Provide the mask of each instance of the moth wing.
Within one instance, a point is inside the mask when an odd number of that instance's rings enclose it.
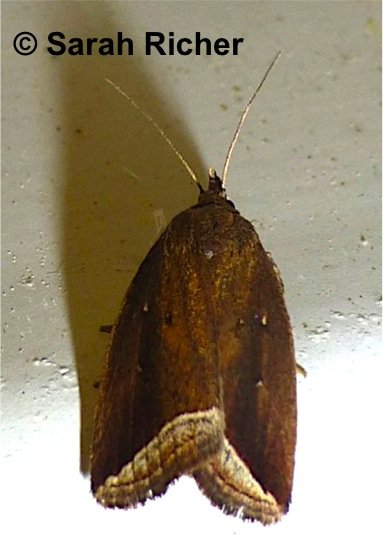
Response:
[[[296,438],[296,369],[291,325],[283,297],[283,286],[276,268],[270,256],[266,253],[250,223],[238,215],[234,223],[226,233],[222,264],[226,261],[226,286],[220,302],[220,335],[218,344],[223,383],[223,396],[226,427],[223,451],[194,472],[197,483],[213,502],[229,513],[239,513],[244,517],[270,523],[279,519],[287,511],[291,496]]]
[[[103,505],[125,507],[134,506],[150,497],[163,494],[171,481],[187,472],[219,450],[223,444],[224,425],[215,346],[207,332],[209,315],[209,309],[198,312],[195,307],[206,303],[198,276],[195,272],[193,255],[194,251],[193,236],[187,236],[189,215],[186,210],[182,229],[170,225],[150,251],[140,267],[128,291],[113,334],[100,390],[99,403],[96,414],[91,466],[92,491]]]
[[[201,207],[197,206],[177,216],[143,262],[129,290],[115,330],[102,385],[94,439],[92,467],[92,488],[100,502],[107,506],[133,506],[151,496],[164,493],[169,483],[179,475],[191,472],[206,495],[225,511],[269,523],[278,520],[287,510],[291,495],[296,429],[295,364],[291,328],[283,297],[283,287],[271,259],[264,250],[252,226],[227,204],[220,204]]]

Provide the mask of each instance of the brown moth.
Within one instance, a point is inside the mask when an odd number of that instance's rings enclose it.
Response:
[[[210,168],[208,190],[201,188],[198,203],[175,217],[145,257],[127,292],[117,323],[113,328],[96,414],[91,464],[91,486],[96,499],[106,507],[129,508],[164,493],[173,481],[184,474],[193,476],[205,495],[225,512],[267,524],[277,521],[287,512],[291,498],[296,440],[296,368],[291,326],[283,295],[283,285],[275,265],[263,247],[251,223],[241,216],[226,196],[223,181]],[[275,61],[270,66],[244,112],[228,153],[223,174],[224,180],[231,152],[249,107]]]

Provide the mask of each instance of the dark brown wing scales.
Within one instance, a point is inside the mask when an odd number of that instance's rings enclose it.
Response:
[[[128,292],[112,339],[97,412],[92,463],[92,489],[100,502],[106,506],[128,507],[164,492],[171,481],[185,473],[192,473],[202,489],[213,502],[225,511],[267,523],[277,520],[287,510],[291,495],[296,430],[295,366],[291,328],[283,297],[283,289],[272,262],[264,250],[253,228],[215,188],[201,195],[199,204],[176,216],[143,262]]]
[[[224,422],[222,406],[222,387],[216,348],[214,318],[206,298],[208,285],[200,266],[206,255],[197,253],[194,238],[194,209],[183,213],[173,221],[146,257],[129,289],[114,332],[101,388],[98,410],[96,415],[92,462],[92,489],[99,501],[106,506],[131,506],[153,495],[162,494],[172,480],[192,469],[221,448],[224,437]]]
[[[294,460],[296,415],[295,402],[295,364],[290,324],[283,298],[283,288],[270,257],[266,254],[251,224],[243,218],[225,200],[217,198],[214,202],[194,208],[194,240],[200,254],[204,255],[206,260],[201,260],[198,270],[204,277],[208,294],[204,301],[211,311],[215,345],[223,391],[223,407],[226,425],[226,438],[221,453],[193,473],[197,482],[214,503],[231,513],[241,512],[243,516],[267,522],[276,521],[287,509],[291,494]]]
[[[271,260],[264,250],[251,224],[237,215],[226,241],[222,257],[226,261],[224,282],[225,286],[221,293],[218,318],[221,331],[218,338],[218,352],[223,383],[224,409],[226,425],[225,451],[196,471],[194,476],[205,493],[219,506],[229,513],[241,513],[244,518],[257,519],[265,523],[274,521],[287,511],[291,496],[296,436],[296,382],[294,353],[290,322],[283,298],[283,286]]]

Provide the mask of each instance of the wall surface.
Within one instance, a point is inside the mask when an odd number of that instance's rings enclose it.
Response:
[[[2,447],[2,528],[8,538],[146,538],[155,534],[167,538],[382,538],[381,499],[383,445],[381,440],[382,376],[380,319],[381,307],[381,117],[380,104],[381,50],[380,3],[367,1],[245,2],[3,2],[2,7]],[[308,370],[308,378],[299,381],[299,435],[293,502],[289,514],[277,525],[267,528],[225,515],[211,506],[190,479],[180,479],[163,497],[133,511],[107,511],[96,504],[89,492],[88,464],[97,384],[109,336],[98,332],[99,325],[114,322],[125,290],[148,249],[174,215],[196,201],[198,192],[183,166],[149,123],[105,79],[111,79],[141,104],[165,130],[204,182],[208,166],[220,171],[240,113],[278,49],[283,52],[250,112],[231,161],[227,191],[243,215],[253,222],[267,250],[271,252],[282,273],[296,341],[297,360]],[[146,31],[174,32],[176,36],[244,37],[238,56],[144,55],[143,36]],[[134,39],[134,56],[54,56],[47,54],[47,35],[59,30],[69,37],[114,36],[120,31]],[[21,31],[33,32],[39,40],[36,52],[26,57],[15,53],[12,40]]]

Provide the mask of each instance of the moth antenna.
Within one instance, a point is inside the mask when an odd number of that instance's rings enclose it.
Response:
[[[201,193],[205,190],[199,182],[196,175],[186,160],[178,150],[169,138],[164,131],[150,115],[136,103],[137,102],[126,93],[116,84],[112,81],[107,78],[105,80],[119,93],[124,97],[144,116],[146,120],[150,122],[157,131],[168,144],[174,152],[178,158],[184,166],[193,180],[197,185]]]
[[[227,153],[223,169],[222,178],[222,187],[225,187],[228,168],[233,150],[239,136],[241,128],[253,102],[263,85],[265,81],[271,70],[279,58],[282,51],[278,51],[278,52],[270,64],[257,88],[251,97],[244,110],[242,114],[238,124],[232,140]]]

